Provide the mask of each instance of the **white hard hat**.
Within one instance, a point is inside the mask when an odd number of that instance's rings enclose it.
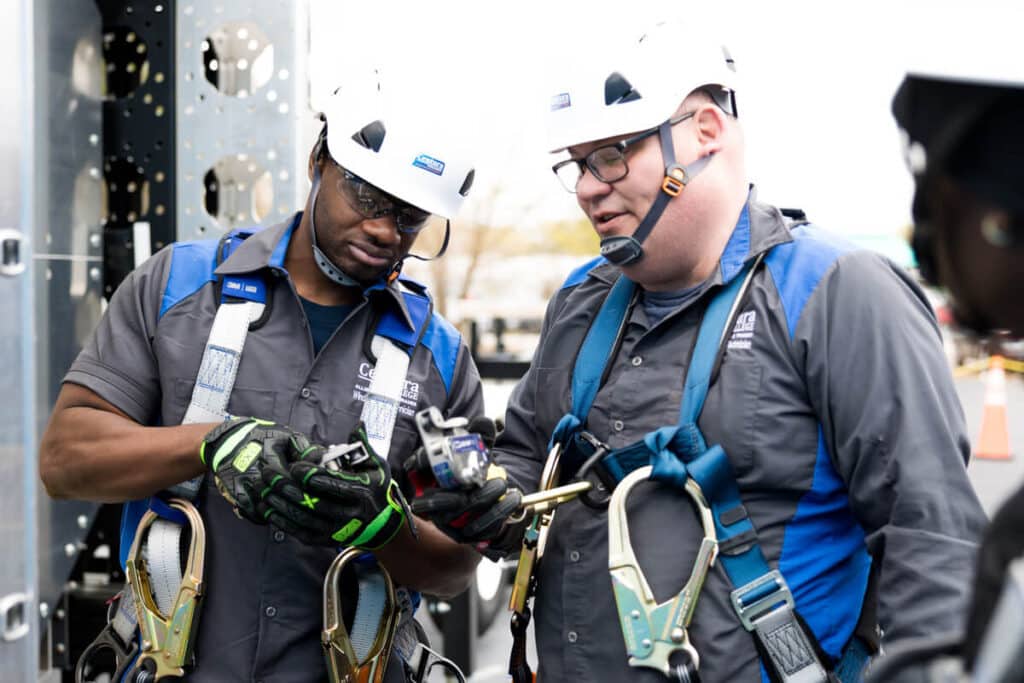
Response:
[[[402,93],[387,91],[377,69],[346,79],[327,100],[323,113],[327,129],[327,146],[331,157],[345,169],[392,195],[425,211],[449,219],[455,216],[468,193],[474,178],[474,171],[464,143],[458,139],[454,118],[436,119],[425,116],[425,110],[436,109],[436,103],[425,102],[409,94],[402,100]]]
[[[732,58],[724,45],[703,36],[695,29],[684,30],[680,23],[660,23],[639,38],[618,51],[592,50],[583,55],[584,63],[564,72],[552,84],[548,116],[548,148],[555,153],[577,144],[638,132],[655,127],[673,115],[687,95],[705,86],[721,86],[709,92],[722,107],[735,114],[731,94],[720,102],[719,96],[736,90],[737,79]]]

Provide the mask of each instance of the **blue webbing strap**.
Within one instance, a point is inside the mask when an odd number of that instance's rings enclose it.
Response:
[[[701,487],[712,509],[720,545],[723,549],[721,560],[734,586],[744,586],[772,571],[753,536],[754,529],[743,508],[737,484],[724,450],[717,445],[709,449],[697,423],[705,402],[711,377],[724,331],[734,304],[744,286],[750,266],[738,274],[711,301],[704,314],[686,375],[678,426],[660,429],[645,436],[644,441],[654,454],[652,479],[685,487],[687,471]],[[745,549],[737,554],[729,554],[730,542],[742,536],[751,538]]]
[[[572,410],[564,416],[555,427],[549,445],[549,450],[556,443],[567,444],[569,439],[578,431],[589,410],[599,388],[604,369],[611,359],[617,336],[627,314],[634,291],[634,283],[622,275],[612,287],[586,337],[577,357],[573,372],[572,389]]]

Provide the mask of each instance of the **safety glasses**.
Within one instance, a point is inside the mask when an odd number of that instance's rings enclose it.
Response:
[[[629,170],[626,160],[626,151],[632,145],[657,133],[660,127],[654,127],[618,142],[597,148],[581,159],[566,159],[555,164],[552,169],[566,190],[574,194],[579,181],[586,167],[600,182],[613,183],[627,177]],[[691,111],[669,120],[669,125],[674,125],[693,117],[695,112]]]
[[[335,187],[352,209],[364,218],[372,219],[393,215],[399,233],[415,234],[424,228],[431,214],[389,194],[332,161],[339,174]]]

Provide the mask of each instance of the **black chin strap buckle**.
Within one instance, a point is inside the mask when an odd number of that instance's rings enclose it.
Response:
[[[640,242],[631,236],[614,236],[601,239],[600,254],[613,264],[620,267],[634,262],[642,258],[643,252]]]

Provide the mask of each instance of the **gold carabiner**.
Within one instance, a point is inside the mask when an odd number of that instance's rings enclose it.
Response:
[[[555,489],[555,483],[559,480],[560,470],[561,444],[556,443],[550,451],[541,476],[539,492],[523,498],[518,514],[509,518],[513,523],[524,520],[526,515],[532,513],[533,517],[524,537],[510,599],[509,609],[522,615],[531,592],[531,581],[535,564],[543,554],[546,538],[558,504],[570,500],[578,495],[579,491],[589,489],[589,483],[579,482]],[[575,486],[577,488],[567,496],[563,495],[565,491]],[[586,485],[580,490],[580,483]]]
[[[205,529],[201,518],[195,507],[186,500],[174,498],[168,501],[169,506],[184,513],[191,530],[191,537],[185,570],[171,611],[165,615],[156,603],[146,562],[140,555],[149,529],[160,517],[150,509],[142,517],[126,561],[126,577],[133,597],[141,638],[141,649],[136,668],[145,668],[157,680],[166,677],[182,677],[189,662],[199,614],[199,602],[202,598],[205,549]]]
[[[359,549],[350,547],[341,551],[330,566],[324,579],[323,610],[324,625],[321,638],[331,683],[381,683],[384,678],[398,623],[399,613],[394,585],[387,571],[378,563],[378,568],[384,583],[385,601],[378,629],[373,641],[366,654],[361,657],[357,654],[343,620],[340,580],[344,567],[365,552]]]

